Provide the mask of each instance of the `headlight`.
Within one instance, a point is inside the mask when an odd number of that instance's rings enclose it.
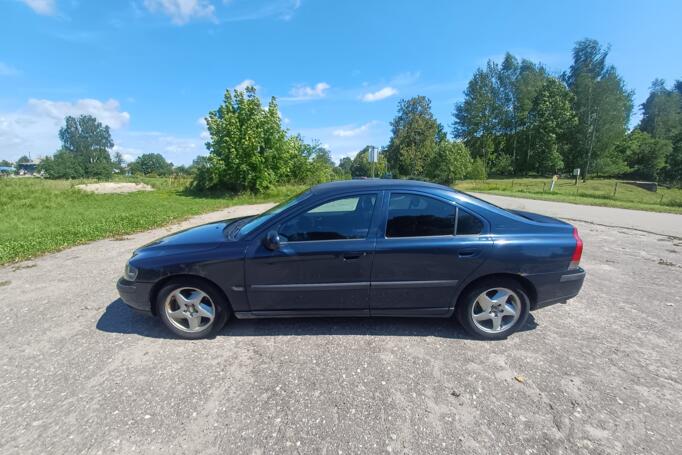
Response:
[[[127,261],[124,271],[124,278],[129,281],[135,281],[136,278],[138,274],[138,269],[134,267],[128,262]]]

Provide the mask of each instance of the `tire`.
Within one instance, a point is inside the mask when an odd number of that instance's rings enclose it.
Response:
[[[230,306],[222,292],[210,283],[201,279],[187,277],[172,280],[165,284],[157,294],[156,303],[157,313],[167,328],[180,338],[189,339],[200,339],[215,336],[224,326],[231,314]]]
[[[525,326],[529,315],[530,301],[522,285],[517,281],[511,278],[502,277],[486,279],[477,284],[459,299],[456,309],[456,316],[459,322],[469,334],[477,338],[487,340],[499,340],[504,339],[521,328]],[[486,308],[490,302],[490,307]]]

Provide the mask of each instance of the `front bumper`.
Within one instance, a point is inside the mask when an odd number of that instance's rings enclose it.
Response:
[[[532,275],[526,277],[534,284],[536,291],[536,300],[531,309],[541,308],[549,305],[566,301],[577,296],[581,289],[586,275],[585,269],[580,268],[570,271],[558,273]]]
[[[117,283],[117,289],[121,298],[127,305],[136,310],[151,313],[152,311],[150,299],[150,293],[153,283],[135,282],[127,280],[121,276]]]

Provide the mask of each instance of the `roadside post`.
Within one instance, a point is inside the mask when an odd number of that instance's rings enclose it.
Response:
[[[550,192],[553,192],[553,190],[558,179],[558,175],[555,174],[552,178],[551,184],[550,187]]]
[[[581,169],[580,168],[576,168],[573,170],[573,174],[575,177],[575,184],[577,187],[578,183],[578,177],[579,179]]]
[[[378,153],[377,147],[373,146],[369,149],[369,159],[371,170],[371,178],[374,178],[375,174],[375,164],[377,161],[378,155],[377,151]]]

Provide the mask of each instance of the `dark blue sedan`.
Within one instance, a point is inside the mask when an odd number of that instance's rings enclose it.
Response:
[[[318,185],[255,217],[239,218],[200,226],[162,238],[135,251],[117,285],[122,299],[131,307],[157,315],[171,331],[180,337],[194,339],[214,335],[232,315],[238,318],[257,318],[323,316],[395,316],[456,318],[471,335],[486,339],[502,339],[525,325],[530,310],[572,298],[580,291],[586,273],[579,265],[583,245],[576,229],[563,221],[531,213],[506,210],[451,188],[422,182],[399,180],[354,180]]]

